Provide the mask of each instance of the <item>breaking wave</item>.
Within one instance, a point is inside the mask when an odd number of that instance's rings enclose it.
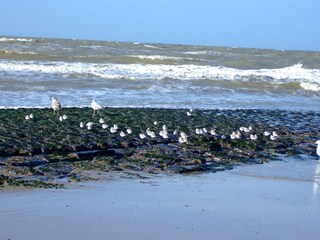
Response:
[[[155,55],[131,55],[128,57],[134,58],[150,60],[158,60],[162,61],[171,60],[180,62],[181,61],[193,61],[196,59],[192,58],[184,58],[171,56]]]
[[[226,80],[238,82],[260,82],[278,84],[298,83],[302,89],[310,91],[320,91],[320,69],[304,69],[302,64],[296,64],[289,67],[274,69],[249,69],[247,70],[217,66],[183,65],[147,64],[113,64],[88,63],[33,61],[0,61],[0,75],[16,74],[16,76],[20,74],[25,75],[43,76],[68,77],[78,77],[112,79],[153,80],[173,79],[178,80]],[[161,56],[150,56],[150,58],[161,59]]]
[[[19,38],[13,38],[1,37],[0,40],[0,42],[32,42],[33,40],[34,39]]]

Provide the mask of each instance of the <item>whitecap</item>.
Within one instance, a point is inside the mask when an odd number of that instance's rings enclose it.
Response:
[[[12,41],[21,42],[32,42],[33,40],[34,39],[20,38],[5,37],[1,37],[3,38],[0,38],[0,42],[14,42]]]
[[[147,44],[142,45],[147,48],[162,49],[159,47]]]
[[[278,85],[296,82],[300,83],[301,87],[307,90],[315,91],[319,91],[320,79],[320,69],[309,69],[303,68],[302,64],[297,64],[288,67],[275,69],[250,69],[246,70],[217,66],[211,66],[207,65],[203,66],[190,64],[177,65],[163,64],[116,64],[110,63],[106,64],[94,63],[78,63],[39,61],[20,61],[2,60],[0,63],[0,74],[14,74],[23,76],[27,74],[31,76],[40,77],[47,77],[52,78],[56,75],[64,78],[69,77],[96,77],[104,79],[117,79],[140,80],[163,80],[172,79],[189,81],[190,80],[224,80],[243,82],[248,82],[253,80],[257,82],[264,82],[269,84]],[[23,81],[28,81],[28,78],[22,78]]]
[[[142,59],[153,60],[158,60],[163,61],[167,60],[182,61],[189,60],[187,61],[192,61],[195,59],[191,58],[184,58],[171,56],[155,55],[130,55],[129,57]]]
[[[300,85],[302,88],[309,91],[320,92],[320,85],[319,83],[305,82],[301,82]]]

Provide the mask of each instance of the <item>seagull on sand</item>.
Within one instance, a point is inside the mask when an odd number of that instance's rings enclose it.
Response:
[[[95,101],[97,100],[92,100],[91,105],[92,109],[94,110],[93,115],[95,115],[95,112],[103,109],[103,107],[99,104]]]
[[[51,106],[54,111],[54,116],[55,114],[56,110],[58,113],[61,108],[61,105],[57,100],[55,97],[51,97],[52,103],[51,101]]]
[[[320,157],[320,140],[317,140],[316,143],[317,144],[317,148],[316,152],[319,157]]]

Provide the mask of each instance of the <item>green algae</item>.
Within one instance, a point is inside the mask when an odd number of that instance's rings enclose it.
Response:
[[[32,176],[39,180],[41,176],[49,179],[40,181],[47,182],[65,177],[72,181],[80,181],[87,178],[80,171],[142,171],[156,173],[186,173],[224,170],[238,164],[249,163],[261,163],[276,159],[278,154],[293,155],[306,154],[315,156],[314,143],[320,136],[318,121],[320,114],[312,112],[297,112],[270,110],[194,110],[190,118],[186,114],[187,109],[156,109],[106,108],[93,117],[91,108],[66,108],[61,110],[61,114],[67,115],[68,119],[60,121],[58,116],[54,116],[51,109],[0,109],[0,116],[0,180],[0,186],[10,183],[19,185],[19,177]],[[258,140],[254,141],[250,140],[249,133],[242,133],[241,139],[230,139],[229,135],[241,127],[253,126],[253,133],[258,134]],[[137,136],[148,128],[157,133],[157,137],[153,139],[149,138],[142,140]],[[212,136],[208,133],[197,135],[194,128],[216,129],[217,135]],[[280,135],[276,142],[263,135],[264,130],[275,131]],[[178,140],[180,131],[185,132],[188,136],[188,144],[180,144]],[[165,123],[169,133],[169,139],[163,139],[158,134]],[[134,133],[123,138],[118,135],[120,131],[125,131],[130,127]],[[93,129],[80,128],[79,123],[94,122]],[[121,129],[115,134],[110,133],[109,128],[115,124]],[[101,117],[110,127],[103,130],[99,121]],[[26,120],[24,116],[33,113],[34,119]],[[10,169],[15,175],[7,174]],[[178,134],[174,135],[173,130],[178,130]],[[41,184],[32,183],[41,186]]]

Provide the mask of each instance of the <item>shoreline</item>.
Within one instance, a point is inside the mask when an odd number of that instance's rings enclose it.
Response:
[[[60,121],[58,116],[54,116],[52,110],[48,108],[38,109],[0,109],[0,141],[0,188],[14,186],[41,187],[41,188],[64,187],[63,181],[70,182],[77,182],[98,179],[89,175],[95,172],[112,172],[133,173],[137,175],[144,173],[159,174],[163,173],[176,174],[191,174],[205,172],[216,172],[230,169],[239,164],[251,164],[262,163],[279,158],[279,154],[286,156],[296,156],[303,154],[315,157],[314,141],[320,138],[320,131],[316,121],[320,117],[320,113],[275,110],[249,109],[226,110],[218,109],[211,110],[195,109],[189,117],[186,109],[132,108],[105,108],[93,117],[91,108],[63,108],[59,114],[68,116],[65,120]],[[249,132],[240,131],[242,136],[238,139],[232,139],[231,134],[243,127],[253,127]],[[278,136],[273,140],[264,135],[264,131],[277,132]],[[80,128],[79,122],[87,123],[92,122],[92,129]],[[180,143],[179,138],[182,132],[187,135],[187,143]],[[159,132],[163,130],[164,124],[167,132],[167,138],[159,136]],[[120,128],[111,134],[110,129],[115,123]],[[147,129],[155,133],[155,137],[150,137],[146,133]],[[99,119],[104,120],[108,127],[103,129]],[[257,140],[251,140],[250,134],[257,136]],[[128,128],[132,129],[132,135],[125,132]],[[118,135],[122,131],[126,134],[125,138]],[[146,134],[144,139],[138,136],[142,133]],[[31,114],[33,119],[24,119]],[[215,134],[211,135],[210,130],[214,130]]]

